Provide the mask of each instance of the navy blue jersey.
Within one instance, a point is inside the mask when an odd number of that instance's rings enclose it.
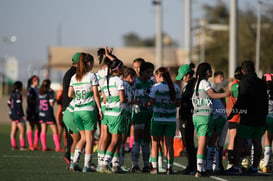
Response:
[[[27,91],[27,116],[31,116],[33,114],[38,114],[39,112],[39,104],[38,89],[33,87],[30,87]]]
[[[54,99],[55,95],[54,91],[50,90],[45,94],[43,95],[39,94],[39,117],[40,123],[54,123],[56,122],[55,119],[53,108],[50,104],[50,102],[54,102]]]
[[[12,121],[17,121],[21,119],[24,115],[22,104],[22,94],[17,90],[13,92],[12,92],[8,103],[10,108],[10,112],[9,113],[10,119],[14,120]]]

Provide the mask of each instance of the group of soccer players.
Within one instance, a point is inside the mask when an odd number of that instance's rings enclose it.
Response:
[[[226,85],[221,79],[218,83],[217,77],[223,78],[223,73],[215,73],[213,86],[208,80],[212,75],[212,66],[206,62],[198,65],[195,76],[193,68],[186,64],[179,68],[176,80],[187,83],[181,93],[179,86],[173,83],[169,69],[165,67],[154,68],[153,64],[141,58],[133,60],[133,68],[125,66],[121,60],[113,54],[113,50],[106,47],[97,50],[97,57],[101,67],[97,72],[93,72],[94,59],[93,55],[83,52],[76,53],[72,58],[73,65],[64,77],[63,96],[68,97],[63,99],[63,121],[66,127],[68,135],[72,139],[67,142],[69,156],[65,157],[70,170],[86,172],[117,173],[126,173],[130,171],[124,167],[124,155],[126,142],[128,137],[134,138],[131,152],[131,172],[147,172],[151,174],[156,174],[160,173],[173,174],[174,151],[173,140],[176,133],[177,108],[180,107],[179,116],[179,127],[186,149],[188,164],[186,169],[181,173],[188,174],[195,174],[196,177],[205,176],[209,173],[223,173],[224,169],[221,161],[226,133],[228,131],[230,138],[228,149],[228,155],[230,167],[226,173],[236,174],[240,172],[238,163],[244,152],[236,142],[245,143],[244,140],[251,140],[254,147],[253,162],[248,172],[256,173],[261,154],[261,138],[266,128],[266,139],[263,172],[269,172],[269,162],[271,154],[273,109],[272,108],[273,93],[272,82],[272,74],[265,74],[263,84],[253,70],[254,64],[250,61],[245,61],[240,68],[235,69],[235,80],[231,84],[229,89],[225,92],[223,90]],[[40,149],[44,151],[49,151],[46,142],[46,136],[47,124],[52,129],[56,152],[64,152],[60,145],[60,137],[58,133],[53,108],[55,97],[54,91],[50,87],[50,80],[44,80],[38,90],[39,79],[36,75],[29,79],[27,94],[27,118],[28,129],[27,136],[30,150]],[[10,117],[12,121],[11,134],[11,141],[12,149],[18,149],[16,145],[16,130],[20,131],[20,150],[26,150],[24,138],[25,131],[24,116],[22,105],[22,83],[18,81],[14,85],[14,89],[9,100],[10,110]],[[251,106],[244,106],[246,96],[254,101],[248,104],[259,103],[261,108],[258,112],[260,116],[248,122]],[[92,163],[93,151],[94,144],[97,144],[97,167]],[[143,155],[143,169],[139,168],[140,147]],[[242,78],[242,85],[256,84],[244,91],[240,88]],[[194,144],[194,128],[198,139],[198,147],[196,151]],[[82,169],[79,162],[82,153],[84,153],[84,164]],[[163,166],[163,156],[165,152],[167,163],[166,170]],[[228,97],[227,107],[225,101],[224,97]],[[35,126],[34,143],[32,138]],[[38,144],[40,138],[42,149]],[[263,94],[259,98],[256,93]]]

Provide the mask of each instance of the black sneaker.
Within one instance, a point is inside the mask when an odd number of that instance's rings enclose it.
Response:
[[[169,175],[173,175],[174,173],[174,172],[172,168],[168,168],[166,174]]]
[[[226,171],[226,174],[231,175],[239,175],[240,173],[240,172],[239,168],[235,168],[233,165],[231,168]]]
[[[144,168],[143,166],[142,172],[144,173],[148,173],[152,170],[148,167],[150,166],[145,166]]]
[[[181,174],[186,175],[194,175],[196,171],[195,170],[190,168],[191,167],[186,167],[185,169],[180,172]]]
[[[139,166],[138,165],[134,165],[136,166],[132,167],[131,171],[133,172],[131,173],[141,173],[141,170]]]

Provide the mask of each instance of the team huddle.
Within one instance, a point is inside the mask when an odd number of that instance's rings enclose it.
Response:
[[[47,126],[51,127],[56,152],[64,152],[60,145],[60,114],[65,127],[67,140],[64,158],[69,165],[69,170],[88,172],[113,173],[142,172],[153,174],[163,173],[174,174],[173,166],[174,162],[174,138],[177,133],[177,112],[179,108],[179,130],[186,148],[187,166],[181,173],[186,174],[193,174],[198,177],[221,173],[236,174],[241,173],[241,160],[246,155],[252,156],[251,165],[246,172],[252,174],[257,173],[262,152],[261,139],[265,132],[265,150],[262,168],[263,173],[269,173],[271,168],[270,161],[272,152],[273,124],[273,93],[272,74],[264,74],[264,80],[259,79],[255,73],[254,64],[250,61],[243,62],[242,67],[236,68],[233,81],[224,81],[223,72],[215,72],[213,85],[209,80],[212,75],[212,68],[210,64],[204,63],[199,64],[196,71],[192,65],[184,64],[179,69],[175,80],[182,81],[186,84],[181,91],[178,85],[173,82],[168,67],[160,67],[155,70],[153,64],[141,58],[133,60],[133,68],[125,66],[121,60],[113,54],[113,50],[106,47],[97,51],[100,68],[96,73],[92,71],[94,64],[94,58],[90,53],[80,52],[73,55],[71,67],[64,76],[61,103],[62,107],[57,120],[54,115],[53,107],[55,100],[55,93],[50,87],[50,80],[46,79],[38,89],[39,79],[36,75],[30,78],[27,93],[27,118],[28,130],[27,134],[29,150],[41,149],[43,151],[50,151],[46,143]],[[12,149],[18,149],[16,145],[16,132],[19,128],[20,150],[27,150],[24,138],[25,133],[24,116],[22,105],[22,83],[18,81],[14,83],[14,88],[9,101],[11,126],[11,143]],[[228,169],[224,169],[222,161],[224,144],[227,132],[229,136],[228,155]],[[124,164],[124,159],[127,141],[131,150],[131,166],[128,170]],[[93,153],[95,144],[97,153],[97,165],[94,164]],[[139,165],[140,155],[141,151],[143,159],[143,169]],[[80,159],[84,153],[84,166],[80,167]],[[196,132],[198,148],[195,148],[194,139]],[[163,167],[163,157],[165,153],[167,165]],[[34,143],[32,139],[35,126],[37,127],[34,136]],[[42,148],[38,147],[39,138],[41,142]],[[224,91],[228,84],[231,83],[228,90]],[[254,152],[250,153],[252,144]]]

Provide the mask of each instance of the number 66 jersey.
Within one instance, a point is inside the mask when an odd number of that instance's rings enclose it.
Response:
[[[92,86],[98,86],[98,80],[95,74],[90,72],[88,72],[83,76],[81,81],[78,81],[76,78],[76,74],[73,75],[70,82],[70,86],[73,87],[75,95],[75,107],[74,111],[93,111],[95,108],[94,94],[93,91]]]

